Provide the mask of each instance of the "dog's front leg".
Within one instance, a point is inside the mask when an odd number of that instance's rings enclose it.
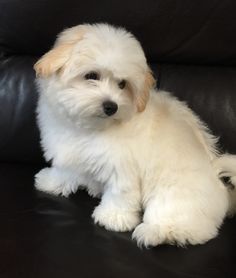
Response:
[[[63,168],[60,168],[53,166],[49,168],[45,168],[38,172],[35,176],[35,186],[38,190],[46,192],[55,195],[61,195],[67,197],[72,193],[74,193],[77,191],[79,184],[83,184],[78,181],[78,176],[73,172]]]
[[[95,209],[92,215],[94,221],[109,230],[122,232],[131,230],[135,228],[140,222],[140,191],[137,185],[128,182],[128,178],[125,185],[119,179],[116,183],[107,185],[105,190],[100,204]],[[136,186],[136,189],[133,187]]]

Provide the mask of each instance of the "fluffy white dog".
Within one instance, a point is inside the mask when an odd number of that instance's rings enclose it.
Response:
[[[164,243],[183,245],[188,244],[201,244],[216,236],[226,214],[233,209],[234,190],[230,190],[220,181],[220,175],[231,176],[231,183],[236,184],[235,172],[236,168],[236,160],[234,156],[219,154],[216,148],[216,140],[201,121],[186,105],[167,93],[154,90],[154,79],[148,66],[140,43],[128,32],[121,28],[115,28],[106,24],[86,24],[69,28],[60,34],[53,48],[40,59],[35,65],[40,93],[37,111],[43,150],[47,161],[52,161],[52,167],[41,170],[36,176],[36,189],[65,196],[76,191],[80,186],[86,187],[90,195],[101,197],[101,202],[95,209],[92,216],[95,222],[112,231],[128,231],[134,229],[133,236],[140,245],[153,246]]]

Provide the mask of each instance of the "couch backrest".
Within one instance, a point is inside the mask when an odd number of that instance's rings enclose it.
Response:
[[[211,64],[236,65],[236,0],[200,0],[196,1],[188,0],[111,0],[92,0],[88,1],[74,0],[0,0],[0,51],[9,54],[34,55],[41,55],[51,47],[58,32],[67,27],[87,22],[108,22],[112,24],[124,26],[135,34],[142,43],[150,61],[178,63]]]
[[[13,161],[36,162],[43,161],[39,146],[39,136],[35,121],[35,108],[37,97],[34,81],[35,76],[32,67],[37,58],[48,50],[52,45],[58,32],[67,27],[83,23],[104,22],[122,26],[134,33],[141,42],[158,79],[158,87],[169,90],[185,101],[206,121],[213,130],[215,134],[221,136],[223,149],[236,153],[235,137],[236,131],[236,65],[236,0],[201,0],[197,1],[185,0],[125,0],[92,0],[88,1],[76,0],[0,0],[0,161]]]

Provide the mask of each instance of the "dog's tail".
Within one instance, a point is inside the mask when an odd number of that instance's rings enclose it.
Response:
[[[236,213],[236,155],[224,154],[216,158],[213,162],[214,168],[216,169],[217,173],[218,176],[228,189],[229,195],[229,206],[228,215],[232,215]]]

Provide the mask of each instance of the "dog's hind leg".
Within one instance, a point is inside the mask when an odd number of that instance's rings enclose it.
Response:
[[[190,171],[187,173],[180,173],[177,175],[174,173],[170,173],[170,178],[166,177],[160,185],[155,188],[146,204],[144,213],[143,222],[135,230],[132,237],[137,240],[138,245],[150,246],[154,246],[165,243],[181,245],[190,244],[202,244],[215,237],[227,211],[228,207],[228,201],[227,190],[217,178],[212,170],[212,174],[207,171]]]

